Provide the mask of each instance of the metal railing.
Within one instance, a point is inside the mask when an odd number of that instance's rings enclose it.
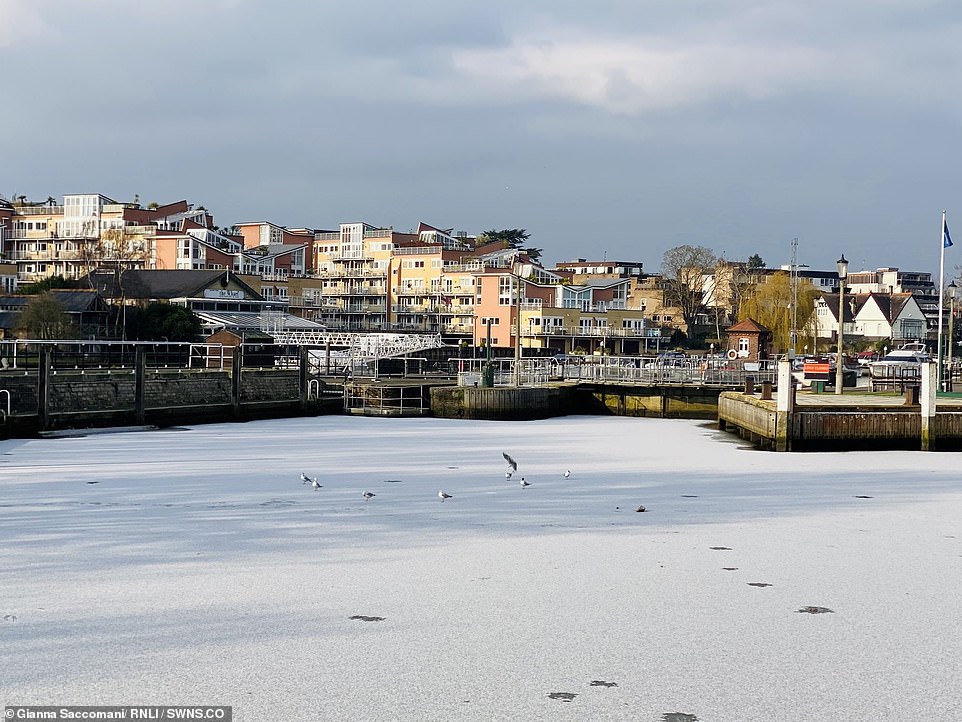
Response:
[[[81,371],[131,369],[135,367],[137,347],[144,349],[144,366],[152,369],[175,368],[190,368],[223,369],[225,357],[229,359],[231,351],[220,344],[201,344],[182,342],[79,341],[75,340],[41,340],[20,339],[16,340],[0,340],[0,369],[7,371],[35,372],[39,368],[41,347],[48,349],[50,367],[54,370],[72,370]]]
[[[704,385],[739,388],[750,378],[757,384],[766,382],[775,384],[777,374],[776,361],[764,361],[734,365],[682,360],[678,362],[666,362],[655,357],[605,357],[587,356],[583,357],[521,359],[520,369],[515,373],[514,359],[494,359],[494,385],[540,385],[553,381],[562,381],[651,385]],[[457,359],[459,385],[475,385],[480,383],[482,370],[486,362],[484,359]]]

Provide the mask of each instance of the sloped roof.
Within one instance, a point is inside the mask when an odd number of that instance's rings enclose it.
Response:
[[[725,329],[727,333],[737,333],[741,332],[760,333],[770,333],[770,330],[750,318],[739,322]]]
[[[0,311],[0,329],[9,330],[16,330],[19,325],[19,311]]]
[[[854,316],[861,308],[871,294],[845,294],[844,322],[850,322],[854,321]],[[838,318],[839,294],[823,294],[821,297],[837,322]],[[855,309],[853,309],[853,303],[854,301]]]
[[[241,330],[266,330],[267,334],[272,331],[325,330],[326,326],[294,315],[280,312],[271,312],[267,314],[256,312],[249,312],[195,311],[195,315],[200,319],[205,326],[236,331]]]
[[[246,297],[255,300],[264,300],[262,296],[240,279],[236,273],[222,269],[220,270],[129,270],[122,273],[122,291],[117,285],[114,274],[91,274],[94,278],[97,288],[101,290],[105,296],[113,298],[123,296],[133,299],[168,299],[202,297],[205,289],[235,286],[243,290]]]
[[[48,292],[66,313],[79,313],[105,311],[107,306],[100,294],[93,290],[55,289]],[[0,307],[14,313],[25,308],[37,295],[2,295],[0,299]]]

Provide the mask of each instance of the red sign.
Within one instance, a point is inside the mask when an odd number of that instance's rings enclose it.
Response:
[[[806,362],[803,366],[804,375],[807,380],[828,380],[830,375],[831,368],[829,363],[817,362]]]

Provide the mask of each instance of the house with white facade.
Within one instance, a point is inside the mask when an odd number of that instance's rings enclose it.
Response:
[[[844,337],[850,341],[859,340],[878,341],[891,339],[893,345],[925,339],[927,327],[926,316],[915,296],[910,293],[858,293],[844,296]],[[814,317],[817,338],[824,341],[837,339],[839,294],[824,294],[816,301]]]

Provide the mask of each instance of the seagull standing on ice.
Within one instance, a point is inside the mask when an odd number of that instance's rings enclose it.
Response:
[[[505,472],[505,477],[506,481],[510,480],[512,477],[513,473],[509,468],[509,470]]]
[[[571,473],[571,471],[570,470],[566,470],[563,475],[564,478],[566,479],[570,477]]]
[[[438,496],[441,502],[443,502],[447,499],[452,498],[452,495],[448,494],[442,490],[440,490],[439,489]]]
[[[522,488],[526,488],[524,487],[530,486],[530,483],[526,481],[524,477],[521,477],[520,482],[521,489]]]
[[[318,484],[317,478],[313,478],[312,480],[311,478],[311,485],[314,490],[320,489],[322,485]]]
[[[366,502],[375,497],[374,493],[368,491],[364,491],[362,495]]]

